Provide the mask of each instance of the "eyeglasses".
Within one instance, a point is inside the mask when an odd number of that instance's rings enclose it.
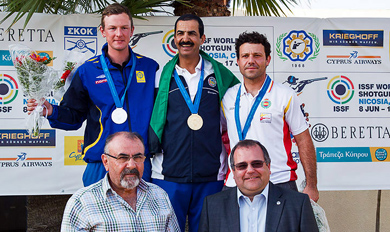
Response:
[[[251,168],[262,168],[265,162],[266,161],[258,160],[254,160],[256,161],[253,161],[249,164],[253,167]],[[246,162],[243,162],[233,165],[237,170],[246,170],[248,167],[248,163]]]
[[[146,158],[143,154],[139,153],[132,156],[127,155],[122,153],[117,156],[113,156],[107,153],[104,154],[106,155],[117,160],[120,163],[125,163],[130,161],[130,159],[133,159],[135,163],[140,163],[144,162],[145,158]]]

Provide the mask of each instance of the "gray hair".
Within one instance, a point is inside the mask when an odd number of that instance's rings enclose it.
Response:
[[[130,140],[140,140],[144,147],[144,141],[141,135],[136,132],[120,131],[122,132],[117,132],[108,136],[105,142],[104,151],[105,154],[109,154],[108,147],[108,146],[112,140],[116,137],[120,136],[124,136],[126,138]]]

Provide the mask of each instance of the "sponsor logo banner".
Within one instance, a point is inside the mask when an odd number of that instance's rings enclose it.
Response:
[[[65,26],[64,29],[64,49],[67,50],[71,51],[73,50],[78,52],[87,53],[87,57],[88,56],[96,55],[98,50],[97,45],[97,27],[85,27],[69,26]]]
[[[327,55],[327,61],[326,59],[327,64],[334,65],[378,65],[382,64],[382,57],[379,55],[360,55],[358,51],[354,50],[349,53],[345,53],[338,55]]]
[[[384,34],[383,30],[323,30],[323,46],[355,46],[376,47],[383,47]]]
[[[0,50],[0,66],[13,66],[12,59],[10,55],[9,50]]]
[[[390,149],[389,147],[381,148],[383,147],[316,147],[317,157],[317,162],[390,162],[390,157],[389,159],[387,155]]]
[[[29,134],[26,130],[8,129],[10,130],[0,130],[0,147],[26,147],[24,146],[33,147],[55,147],[55,129],[40,130],[39,136],[34,136]]]
[[[303,62],[308,60],[312,61],[318,57],[320,50],[320,43],[318,38],[315,34],[311,33],[306,33],[308,32],[302,30],[298,31],[294,30],[287,33],[282,34],[277,38],[276,49],[277,55],[280,59],[284,61],[289,60],[294,62],[299,61]]]
[[[86,165],[85,161],[83,160],[84,156],[82,153],[84,145],[84,140],[83,136],[65,136],[64,139],[64,164],[65,166],[74,165]]]
[[[52,157],[32,157],[25,152],[21,152],[18,154],[13,155],[15,156],[4,157],[0,157],[0,168],[17,168],[22,167],[20,168],[28,167],[32,168],[47,167],[51,167],[53,166],[52,161]]]

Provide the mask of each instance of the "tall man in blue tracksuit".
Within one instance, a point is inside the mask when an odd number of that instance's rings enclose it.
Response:
[[[83,176],[83,181],[85,186],[95,183],[104,177],[106,172],[101,160],[105,141],[108,135],[121,131],[131,131],[138,132],[145,140],[145,153],[147,157],[145,161],[145,169],[143,178],[149,182],[151,166],[147,143],[148,139],[148,129],[154,100],[155,74],[159,66],[154,60],[134,53],[129,46],[129,42],[134,30],[132,18],[128,8],[117,3],[115,3],[106,7],[102,14],[100,30],[107,42],[102,49],[102,55],[92,57],[79,67],[72,81],[59,106],[52,105],[46,101],[44,115],[47,113],[50,124],[53,128],[68,130],[76,130],[80,128],[83,122],[87,120],[84,136],[84,160],[88,163]],[[27,106],[29,111],[34,110],[37,104],[34,99],[30,99]]]
[[[183,15],[176,20],[174,40],[179,52],[163,69],[159,83],[159,88],[152,115],[150,131],[150,151],[155,154],[152,160],[152,182],[163,188],[168,194],[178,219],[181,230],[185,230],[186,216],[188,215],[189,226],[190,232],[197,232],[203,200],[208,195],[221,191],[226,170],[226,153],[223,148],[220,123],[221,110],[220,106],[221,100],[228,87],[235,85],[239,82],[233,74],[220,63],[214,60],[204,52],[199,50],[205,39],[203,21],[195,15]]]

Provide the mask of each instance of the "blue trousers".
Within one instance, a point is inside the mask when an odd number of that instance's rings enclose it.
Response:
[[[197,232],[204,199],[207,196],[221,191],[223,186],[223,181],[206,182],[196,183],[179,183],[156,179],[153,179],[152,182],[157,185],[164,189],[168,194],[178,220],[181,231],[185,232],[186,217],[188,214],[189,230],[191,232]]]

